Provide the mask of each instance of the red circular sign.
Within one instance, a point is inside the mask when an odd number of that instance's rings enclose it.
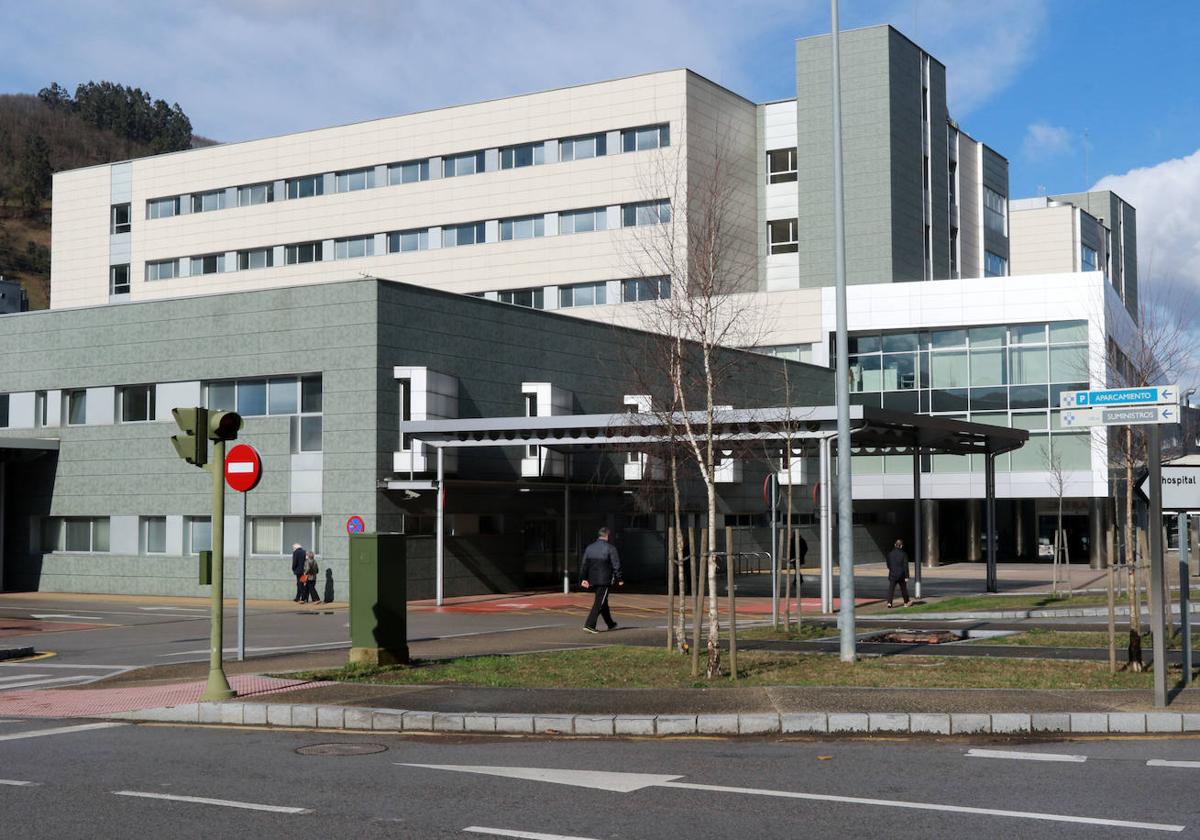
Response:
[[[235,491],[245,493],[255,488],[261,479],[262,469],[260,456],[254,448],[246,444],[238,444],[231,449],[226,456],[224,472],[227,485]]]

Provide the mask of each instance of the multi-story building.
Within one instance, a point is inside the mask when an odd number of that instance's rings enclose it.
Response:
[[[757,322],[755,350],[796,361],[831,364],[833,258],[830,47],[828,36],[797,41],[795,98],[758,105],[688,70],[675,70],[247,142],[215,146],[55,174],[51,305],[67,322],[101,310],[106,321],[133,324],[159,308],[215,319],[272,291],[305,304],[279,307],[275,320],[309,322],[315,338],[337,327],[304,306],[333,306],[337,293],[299,291],[310,286],[378,278],[616,325],[648,327],[655,300],[687,293],[687,280],[638,259],[649,235],[677,247],[676,265],[686,265],[688,238],[719,181],[725,245],[750,267],[724,287]],[[1134,210],[1111,192],[1009,204],[1007,160],[960,128],[948,112],[945,66],[890,26],[843,32],[843,137],[852,383],[856,403],[1029,429],[1033,444],[999,462],[1000,518],[1010,525],[1001,557],[1031,557],[1040,515],[1060,492],[1067,497],[1078,545],[1099,563],[1109,484],[1103,434],[1058,428],[1057,395],[1063,388],[1107,384],[1106,346],[1135,327],[1137,290]],[[274,332],[255,321],[244,346],[254,362],[226,371],[218,365],[157,378],[151,373],[41,385],[0,380],[0,392],[34,393],[29,416],[72,417],[77,389],[90,416],[94,390],[104,418],[123,412],[109,391],[142,381],[190,383],[186,397],[222,400],[221,381],[235,380],[233,405],[240,406],[240,380],[269,381],[318,373],[300,357],[288,365],[268,364]],[[975,464],[940,456],[925,459],[926,559],[978,559],[982,480]],[[860,451],[855,468],[865,559],[912,526],[911,473],[885,455]],[[379,394],[399,388],[396,421],[452,417],[465,386],[448,362],[423,362],[415,344],[388,363]],[[549,357],[514,385],[512,414],[554,414],[584,401],[574,386],[553,376]],[[429,477],[432,461],[416,440],[408,450],[377,442],[382,474]],[[424,308],[364,323],[381,339],[427,328]],[[534,446],[522,456],[518,474],[554,477],[567,469],[557,453]],[[760,503],[729,488],[723,512],[740,528],[762,524]],[[453,300],[472,313],[481,302],[438,297],[437,318],[455,318]],[[312,507],[317,479],[295,478],[297,498]],[[518,330],[563,329],[557,320],[524,320]],[[1050,481],[1055,455],[1069,477],[1056,491]],[[631,482],[653,471],[631,460],[622,469]],[[799,404],[825,389],[795,382]],[[303,443],[304,413],[298,407],[293,442]],[[642,398],[626,387],[614,407]],[[549,541],[536,528],[525,535],[531,545]],[[289,516],[294,499],[269,512]],[[737,478],[736,464],[725,463],[722,476]]]

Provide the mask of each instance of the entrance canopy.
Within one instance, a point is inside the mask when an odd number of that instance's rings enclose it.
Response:
[[[437,452],[437,479],[430,489],[437,489],[437,604],[443,601],[444,545],[444,449],[540,445],[551,449],[590,448],[634,449],[679,440],[686,421],[700,434],[707,424],[705,412],[660,414],[628,412],[612,414],[469,418],[403,422],[402,431],[406,438],[421,440]],[[995,544],[995,457],[1023,446],[1029,436],[1027,431],[924,415],[916,415],[853,404],[849,408],[853,453],[876,455],[912,455],[913,468],[916,594],[921,595],[920,456],[934,454],[983,455],[985,468],[985,507],[987,559],[987,592],[997,591]],[[821,451],[822,611],[832,611],[832,522],[829,493],[838,412],[833,405],[725,410],[714,414],[713,434],[716,444],[741,445],[757,442],[784,449],[816,439]],[[415,481],[388,481],[388,489],[417,489]],[[564,588],[566,592],[568,558],[564,557]]]
[[[622,413],[541,417],[500,417],[404,422],[404,436],[419,439],[434,447],[452,448],[539,445],[555,448],[590,446],[636,447],[678,439],[685,420],[684,414]],[[849,409],[854,453],[861,454],[1002,454],[1019,448],[1029,439],[1027,431],[932,416],[916,415],[853,404]],[[719,442],[781,441],[829,438],[836,433],[836,407],[828,405],[729,410],[715,412],[714,439]],[[704,429],[705,412],[690,412],[687,418],[696,429]]]
[[[53,452],[59,450],[59,441],[55,439],[47,439],[12,437],[0,437],[0,463],[32,460],[49,452]]]

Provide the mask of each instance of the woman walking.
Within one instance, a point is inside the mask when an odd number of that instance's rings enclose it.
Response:
[[[319,572],[319,567],[313,551],[306,552],[306,559],[304,569],[304,592],[302,603],[310,601],[315,604],[322,603],[316,589],[316,582]]]

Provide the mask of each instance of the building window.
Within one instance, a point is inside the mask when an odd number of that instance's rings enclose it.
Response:
[[[374,256],[374,236],[369,236],[334,240],[334,259],[338,260]]]
[[[110,295],[126,295],[130,293],[131,286],[130,277],[130,264],[122,264],[110,266]]]
[[[238,206],[251,206],[274,202],[274,183],[262,183],[238,187]]]
[[[798,362],[811,363],[813,354],[813,344],[802,344],[765,346],[752,348],[754,352],[779,358]]]
[[[952,208],[957,202],[957,160],[949,160],[948,168],[949,203]]]
[[[111,205],[110,229],[110,233],[115,235],[129,233],[131,229],[131,205],[127,203]]]
[[[534,288],[505,290],[497,293],[499,302],[530,308],[544,309],[544,288]]]
[[[1007,234],[1007,198],[985,185],[984,190],[984,219],[985,227],[1000,234]]]
[[[426,250],[428,246],[428,229],[415,230],[395,232],[388,234],[388,253],[399,253]]]
[[[310,242],[285,246],[285,263],[289,265],[321,261],[322,255],[322,242]]]
[[[500,163],[501,169],[519,168],[536,165],[542,165],[544,161],[544,143],[530,143],[500,149]]]
[[[225,254],[213,254],[194,257],[191,258],[189,274],[192,276],[219,273],[225,270]]]
[[[985,258],[984,273],[985,277],[990,277],[1007,276],[1008,272],[1008,263],[1007,259],[990,251],[985,251]]]
[[[443,228],[443,247],[452,247],[476,244],[482,244],[485,240],[485,222],[478,222],[459,225],[454,225]]]
[[[178,276],[178,260],[166,260],[164,261],[148,262],[146,265],[146,277],[147,281],[155,281],[171,279]]]
[[[42,520],[42,550],[51,552],[105,553],[109,552],[109,531],[110,523],[108,517],[47,517]]]
[[[540,237],[544,236],[544,215],[538,215],[525,217],[500,220],[500,237],[501,241],[516,240],[521,240]]]
[[[265,268],[269,268],[273,266],[273,248],[262,248],[260,249],[245,250],[238,252],[238,266],[239,270],[248,270]]]
[[[212,533],[210,517],[186,517],[184,530],[185,542],[184,553],[195,555],[202,551],[212,551]]]
[[[388,175],[388,185],[396,185],[430,180],[429,159],[393,164],[389,166]]]
[[[607,209],[603,207],[563,212],[559,214],[559,234],[570,234],[605,230],[607,226]]]
[[[287,199],[295,199],[322,195],[324,191],[324,176],[319,174],[290,179],[286,182],[287,194]]]
[[[787,148],[767,151],[768,183],[776,183],[795,182],[797,178],[797,148]]]
[[[9,413],[10,399],[8,394],[0,394],[0,428],[8,428],[10,424]]]
[[[119,391],[119,397],[120,419],[122,423],[151,421],[155,419],[155,386],[151,385],[123,386]]]
[[[565,161],[581,160],[606,155],[606,134],[599,133],[560,140],[560,160]]]
[[[1099,256],[1096,250],[1086,245],[1081,245],[1081,270],[1085,272],[1095,271],[1099,270]]]
[[[196,213],[209,212],[217,210],[224,209],[226,205],[226,191],[223,189],[199,193],[191,194],[191,205],[192,213]]]
[[[298,405],[298,390],[299,384],[297,379],[293,377],[273,378],[268,381],[268,413],[272,415],[291,415],[297,413]]]
[[[140,524],[140,545],[142,554],[166,554],[166,517],[156,516],[154,517],[141,517]]]
[[[525,417],[532,418],[538,416],[538,399],[536,391],[524,394],[525,402]],[[539,446],[530,444],[526,448],[526,457],[533,458],[538,457],[539,451]]]
[[[661,200],[622,205],[622,227],[628,227],[669,223],[671,216],[670,200]]]
[[[576,284],[559,287],[559,308],[566,308],[580,306],[601,305],[606,303],[606,282],[599,282]]]
[[[307,550],[319,554],[320,517],[252,517],[251,522],[251,554],[262,556],[287,556],[291,554],[293,544],[298,544]]]
[[[798,219],[783,219],[768,221],[769,254],[798,253]]]
[[[412,392],[412,378],[405,377],[397,380],[399,389],[398,395],[400,428],[399,451],[405,452],[410,451],[410,443],[404,433],[404,423],[412,421],[412,410],[411,406]]]
[[[958,239],[959,233],[958,228],[952,227],[950,231],[949,257],[950,269],[950,278],[958,278]]]
[[[72,426],[85,425],[87,416],[86,407],[86,391],[82,389],[63,391],[63,400],[65,412],[64,420],[66,425]]]
[[[375,187],[375,167],[367,167],[358,169],[345,171],[336,173],[336,191],[340,193],[356,191]]]
[[[444,157],[443,162],[443,177],[448,178],[476,174],[484,171],[484,155],[483,151],[479,151]]]
[[[300,376],[275,377],[268,380],[255,379],[207,382],[204,386],[204,403],[211,410],[227,410],[236,411],[246,417],[270,415],[291,417],[292,452],[322,451],[322,377],[318,373]]]
[[[38,427],[45,427],[48,425],[49,413],[49,401],[47,391],[35,391],[35,425]]]
[[[668,276],[659,277],[628,279],[622,280],[622,302],[627,303],[671,298],[671,282]]]
[[[622,148],[624,152],[647,150],[669,146],[669,125],[662,125],[622,130]]]
[[[175,216],[179,214],[179,196],[147,200],[147,218],[151,219],[166,218]]]

